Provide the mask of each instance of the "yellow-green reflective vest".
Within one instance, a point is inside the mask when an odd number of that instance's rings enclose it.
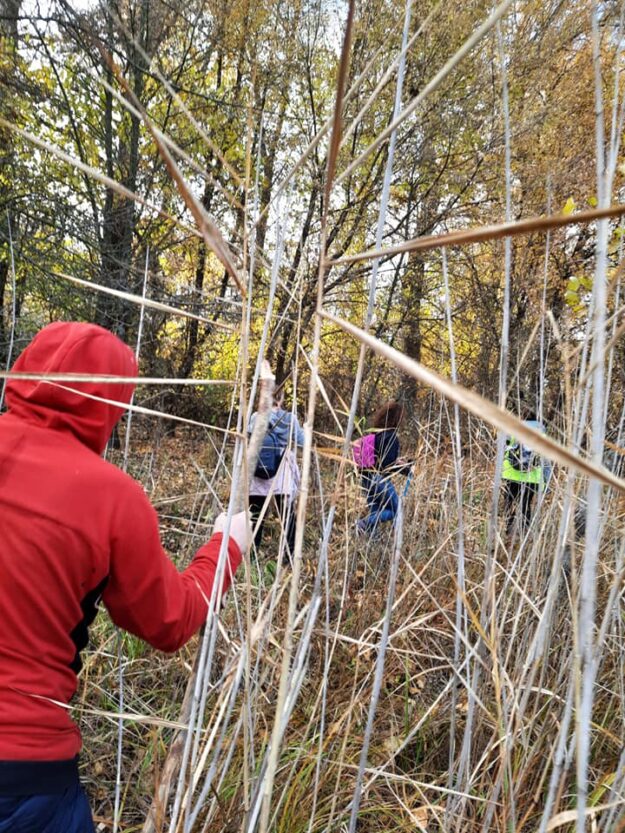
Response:
[[[504,456],[502,472],[502,478],[506,480],[521,482],[540,484],[542,482],[543,470],[541,465],[536,466],[526,471],[521,471],[515,468],[512,464],[509,457],[510,449],[506,448]]]
[[[543,466],[539,464],[526,471],[521,471],[515,468],[510,459],[510,450],[516,443],[515,437],[509,437],[504,455],[502,473],[502,479],[518,482],[542,484],[543,480]],[[536,420],[525,420],[526,424],[545,433],[543,425]]]

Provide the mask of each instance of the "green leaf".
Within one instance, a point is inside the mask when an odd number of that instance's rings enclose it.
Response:
[[[591,207],[595,208],[598,204],[598,201],[596,197],[592,196],[588,198],[588,203]]]
[[[579,297],[578,293],[573,291],[567,290],[564,295],[565,301],[569,306],[574,307],[579,304]]]

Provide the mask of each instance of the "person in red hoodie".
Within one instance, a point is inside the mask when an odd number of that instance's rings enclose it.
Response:
[[[185,644],[205,621],[215,579],[222,536],[218,531],[196,554],[190,566],[180,574],[161,546],[157,515],[139,483],[100,457],[113,429],[126,409],[101,399],[128,404],[135,386],[130,382],[58,382],[10,379],[5,388],[7,412],[0,416],[0,740],[0,833],[90,833],[94,830],[87,799],[79,783],[77,762],[81,744],[80,733],[66,709],[76,690],[82,650],[88,643],[88,631],[101,598],[114,622],[162,651],[173,652]],[[15,373],[75,373],[135,377],[138,370],[133,351],[109,331],[87,323],[54,323],[42,329],[14,363]],[[227,589],[249,541],[245,512],[232,519],[222,591]],[[221,516],[215,528],[224,528]]]

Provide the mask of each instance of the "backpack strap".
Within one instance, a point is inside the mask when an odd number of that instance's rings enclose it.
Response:
[[[291,413],[284,411],[281,417],[277,421],[272,423],[270,421],[265,438],[272,434],[274,430],[282,424],[288,415],[289,417]],[[273,439],[274,443],[277,448],[278,442],[274,436]],[[286,451],[286,445],[285,448]]]

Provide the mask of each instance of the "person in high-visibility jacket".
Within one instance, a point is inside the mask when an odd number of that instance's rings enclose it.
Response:
[[[537,493],[543,489],[547,479],[548,473],[541,459],[527,446],[510,436],[507,441],[503,459],[502,476],[504,492],[504,502],[507,521],[507,531],[511,532],[520,509],[520,521],[521,529],[525,530],[529,526],[532,516],[534,500]],[[536,418],[524,419],[525,424],[545,434],[545,428]]]

